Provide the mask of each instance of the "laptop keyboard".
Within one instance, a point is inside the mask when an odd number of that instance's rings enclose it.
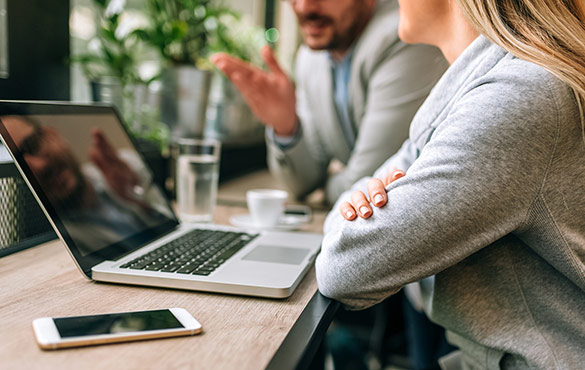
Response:
[[[121,268],[126,268],[138,270],[159,271],[185,274],[208,275],[258,235],[220,230],[202,230],[196,229],[160,247],[121,266]]]

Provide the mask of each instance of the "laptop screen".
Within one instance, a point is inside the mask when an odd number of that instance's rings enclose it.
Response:
[[[152,172],[135,146],[112,108],[99,106],[76,106],[65,104],[52,104],[0,103],[1,133],[7,145],[59,234],[71,251],[83,271],[90,276],[92,266],[106,259],[114,259],[135,249],[175,227],[179,223],[160,187],[153,182]]]

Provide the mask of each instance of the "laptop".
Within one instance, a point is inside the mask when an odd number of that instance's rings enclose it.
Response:
[[[113,107],[98,105],[74,105],[69,103],[0,101],[0,134],[23,178],[82,273],[91,280],[107,282],[276,298],[284,298],[290,296],[312,264],[320,248],[322,234],[296,232],[252,232],[228,226],[181,223],[162,189],[154,182],[152,172]]]

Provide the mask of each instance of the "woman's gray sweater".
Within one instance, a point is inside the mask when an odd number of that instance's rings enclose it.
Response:
[[[320,291],[354,309],[361,309],[376,304],[410,283],[435,274],[434,289],[424,291],[426,310],[432,319],[447,328],[449,339],[463,350],[465,365],[474,369],[516,368],[561,369],[585,369],[585,146],[575,96],[570,88],[543,68],[516,57],[479,36],[453,64],[436,86],[413,120],[408,142],[375,173],[379,178],[393,167],[406,170],[406,176],[391,184],[388,204],[374,211],[372,218],[346,222],[339,214],[338,203],[349,198],[350,191],[343,194],[326,221],[324,242],[316,263],[317,278]],[[364,191],[366,178],[352,188]]]

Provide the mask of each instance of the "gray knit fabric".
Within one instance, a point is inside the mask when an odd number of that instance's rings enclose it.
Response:
[[[432,319],[447,328],[449,339],[463,350],[464,367],[474,369],[520,368],[553,369],[583,369],[585,365],[585,152],[576,100],[570,88],[541,67],[517,58],[480,36],[459,57],[438,83],[412,121],[409,141],[375,173],[378,178],[393,167],[407,170],[407,175],[390,186],[388,205],[374,211],[371,219],[348,222],[341,217],[338,208],[340,201],[349,199],[349,192],[344,193],[326,220],[323,246],[315,264],[320,292],[355,309],[366,308],[397,292],[404,285],[435,274],[434,290],[426,291],[425,308]],[[364,190],[366,178],[353,187]]]

